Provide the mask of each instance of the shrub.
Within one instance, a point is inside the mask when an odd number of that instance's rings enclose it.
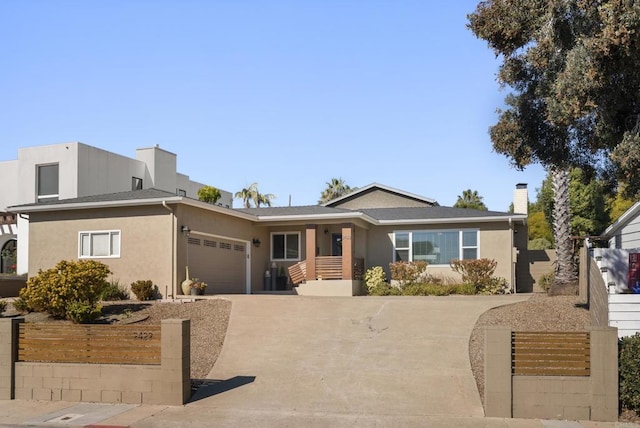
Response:
[[[411,284],[405,287],[402,291],[402,295],[413,296],[444,296],[452,294],[456,287],[449,285],[438,284],[420,283],[416,284]]]
[[[450,265],[453,270],[461,275],[464,283],[472,284],[475,288],[477,293],[484,294],[504,294],[508,289],[505,279],[499,278],[495,278],[492,276],[497,266],[497,262],[492,259],[482,258],[471,260],[460,260],[456,259],[451,261]]]
[[[541,288],[545,291],[548,292],[552,285],[554,280],[555,273],[552,270],[551,272],[544,274],[538,279],[538,283]]]
[[[367,269],[364,275],[364,280],[367,290],[371,295],[370,290],[376,288],[386,284],[386,274],[382,267],[378,266]]]
[[[388,283],[382,283],[377,286],[369,289],[368,288],[369,295],[376,296],[393,296],[402,295],[401,290],[397,287]]]
[[[543,250],[555,248],[552,242],[545,238],[534,238],[536,239],[529,240],[528,243],[528,250]]]
[[[460,283],[462,284],[457,284],[454,286],[455,288],[454,294],[467,295],[474,295],[478,293],[475,286],[473,284],[465,283]]]
[[[113,280],[108,283],[104,287],[100,294],[100,301],[113,301],[126,300],[130,299],[130,294],[128,290],[124,286],[120,285],[119,280]]]
[[[396,262],[390,263],[391,279],[397,281],[400,289],[402,289],[408,285],[418,283],[420,278],[424,275],[427,267],[427,263],[423,261],[407,262],[399,261],[401,262]]]
[[[153,297],[154,293],[154,289],[153,284],[151,280],[139,280],[131,284],[131,288],[132,292],[136,295],[137,299],[141,301],[149,300]]]
[[[55,267],[45,271],[39,270],[38,275],[28,279],[26,287],[20,290],[20,297],[24,300],[27,307],[34,310],[46,312],[56,318],[67,318],[67,309],[71,303],[80,302],[96,307],[101,293],[105,286],[106,279],[111,272],[105,264],[92,260],[68,261],[63,260],[57,263]]]
[[[619,340],[619,352],[618,356],[619,374],[619,398],[621,407],[640,413],[640,334],[637,332],[634,336],[624,337]]]
[[[81,302],[78,301],[70,303],[67,307],[67,318],[76,323],[82,323],[80,324],[90,323],[94,321],[100,317],[102,307],[99,305],[95,305],[85,302]]]
[[[8,304],[7,303],[6,301],[0,301],[0,315],[2,315],[6,309]]]
[[[29,307],[25,300],[21,298],[16,298],[12,303],[14,309],[20,313],[25,314],[33,311],[33,309]]]

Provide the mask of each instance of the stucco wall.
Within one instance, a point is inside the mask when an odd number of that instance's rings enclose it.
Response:
[[[6,211],[7,207],[15,204],[18,199],[19,201],[20,188],[18,180],[18,161],[5,161],[0,163],[0,182],[2,185],[2,192],[0,192],[0,211]]]
[[[109,266],[112,271],[112,279],[118,280],[121,285],[129,286],[135,280],[151,280],[159,289],[160,293],[165,294],[166,287],[170,287],[172,283],[172,219],[170,213],[160,205],[152,206],[114,208],[40,213],[30,213],[30,238],[29,276],[35,276],[39,269],[45,270],[53,267],[61,260],[78,260],[79,231],[119,230],[121,235],[120,258],[94,258]]]
[[[511,285],[512,267],[512,260],[511,233],[507,222],[501,223],[488,223],[478,224],[475,228],[480,228],[479,249],[479,257],[495,259],[498,263],[494,276],[505,278]],[[389,263],[393,261],[393,232],[401,230],[448,230],[471,229],[468,224],[452,224],[438,227],[429,225],[408,227],[372,227],[368,232],[368,252],[366,258],[366,268],[380,266],[384,268],[388,278],[390,278]],[[428,273],[450,277],[456,280],[460,280],[460,276],[451,270],[448,265],[428,266]]]
[[[432,205],[425,202],[413,199],[383,190],[377,189],[360,195],[352,199],[348,199],[331,206],[338,208],[353,209],[381,208],[394,207],[427,207]]]

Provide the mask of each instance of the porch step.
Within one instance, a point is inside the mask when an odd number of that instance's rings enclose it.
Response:
[[[309,280],[294,288],[299,295],[316,296],[353,296],[361,294],[362,281],[354,280]]]

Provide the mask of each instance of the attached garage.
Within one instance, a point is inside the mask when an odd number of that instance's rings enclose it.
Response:
[[[208,284],[204,294],[217,294],[246,293],[251,291],[247,282],[247,274],[249,267],[249,246],[247,242],[226,237],[195,232],[191,232],[188,238],[188,261],[190,276],[198,278]]]

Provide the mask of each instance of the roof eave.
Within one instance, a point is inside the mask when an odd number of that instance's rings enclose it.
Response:
[[[637,202],[617,219],[614,223],[609,226],[601,235],[602,236],[609,237],[616,233],[620,229],[626,225],[631,218],[640,212],[640,201]]]
[[[454,218],[415,219],[404,219],[382,220],[378,220],[378,224],[383,225],[400,225],[423,224],[442,224],[465,223],[478,223],[501,222],[526,221],[527,217],[525,214],[521,216],[502,216],[480,217]]]

